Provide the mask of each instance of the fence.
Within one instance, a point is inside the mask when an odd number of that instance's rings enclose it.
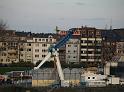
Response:
[[[32,71],[32,86],[47,86],[58,83],[59,82],[59,78],[57,70],[54,68],[45,68],[41,69]],[[65,68],[64,70],[63,68],[64,78],[64,79],[69,81],[70,84],[78,85],[81,78],[81,72],[80,74],[81,69],[77,68]]]

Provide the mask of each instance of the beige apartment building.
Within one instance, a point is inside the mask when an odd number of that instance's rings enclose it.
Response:
[[[0,44],[0,63],[6,64],[14,62],[16,62],[16,61],[18,57],[18,42],[16,41],[1,41]]]
[[[32,42],[32,46],[33,50],[32,48],[33,56],[33,63],[35,63],[40,60],[43,60],[48,53],[48,48],[52,45],[56,43],[56,39],[51,35],[47,35],[44,37],[45,36],[37,37],[33,37]],[[52,60],[54,59],[51,59],[48,61]]]
[[[6,38],[5,40],[1,40],[0,43],[0,63],[7,64],[14,62],[24,61],[25,62],[30,62],[35,63],[40,60],[43,60],[47,54],[48,53],[48,49],[51,45],[55,44],[56,40],[52,35],[48,35],[48,34],[46,35],[40,35],[40,37],[14,37]]]
[[[19,60],[19,48],[20,50],[19,45],[21,43],[19,43],[22,39],[23,41],[23,38],[15,37],[17,36],[11,37],[7,36],[9,37],[4,37],[4,39],[1,39],[0,42],[0,63],[7,64],[14,62],[18,62]]]
[[[31,42],[30,43],[28,39],[26,42],[20,42],[19,47],[20,51],[19,49],[19,56],[18,60],[21,61],[29,62],[33,62],[33,46]]]

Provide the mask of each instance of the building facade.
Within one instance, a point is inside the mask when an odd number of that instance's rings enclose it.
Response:
[[[51,35],[47,35],[47,37],[33,37],[32,43],[33,49],[32,48],[33,52],[32,51],[33,55],[33,63],[35,63],[40,60],[40,61],[44,59],[48,53],[48,48],[52,45],[56,43],[56,39]],[[51,59],[47,61],[53,60],[54,59]]]
[[[29,62],[32,62],[33,64],[33,47],[32,43],[28,40],[25,42],[20,42],[19,47],[20,48],[19,53],[19,59],[18,57],[19,61]]]
[[[0,63],[7,64],[14,62],[18,62],[20,57],[20,42],[25,39],[22,38],[17,36],[11,37],[12,36],[8,37],[3,37],[5,38],[1,40],[0,43]]]
[[[122,42],[116,42],[116,53],[120,55],[124,55],[124,41],[120,41]]]
[[[75,63],[76,64],[80,62],[80,30],[77,28],[73,28],[69,30],[75,30],[75,32],[73,34],[72,38],[63,46],[59,49],[59,55],[61,63],[68,63],[66,64]],[[63,30],[59,30],[58,35],[59,38],[56,40],[59,40],[66,35],[67,35],[68,31]]]
[[[66,62],[67,64],[76,63],[74,64],[79,64],[80,59],[79,61],[80,57],[80,40],[78,39],[70,39],[66,44]]]
[[[86,63],[91,63],[91,65],[97,64],[97,63],[102,61],[102,40],[101,31],[97,29],[94,28],[82,27],[81,32],[81,57],[80,61]]]

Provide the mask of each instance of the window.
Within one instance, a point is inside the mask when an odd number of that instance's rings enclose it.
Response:
[[[48,39],[46,39],[46,42],[48,42]]]
[[[87,54],[93,54],[93,51],[87,51]]]
[[[86,54],[86,51],[81,51],[82,54]]]
[[[6,51],[6,48],[4,47],[0,49]]]
[[[19,43],[15,43],[16,47],[18,44]]]
[[[42,52],[46,52],[48,50],[43,49]]]
[[[50,39],[50,42],[52,42],[52,39]]]
[[[70,58],[70,56],[67,57]]]
[[[6,56],[6,53],[2,53],[2,56]]]
[[[77,50],[74,50],[74,54],[76,51]]]
[[[118,53],[121,53],[121,50],[118,50]]]
[[[68,54],[70,51],[71,50],[68,50]]]
[[[88,36],[90,37],[94,37],[94,31],[88,31]]]
[[[96,33],[96,36],[100,36],[101,34],[98,30]]]
[[[41,39],[38,40],[41,41]]]
[[[23,46],[23,43],[21,43],[19,44]]]
[[[74,47],[77,47],[77,45],[74,45]]]
[[[20,51],[23,51],[23,48],[20,48]]]
[[[27,61],[31,62],[31,59],[27,59]]]
[[[10,62],[10,59],[5,60],[8,62]]]
[[[1,62],[3,62],[3,59],[1,59]]]
[[[39,56],[40,55],[36,55],[34,56],[38,58]]]
[[[39,49],[35,49],[35,52],[39,52]]]
[[[95,79],[95,77],[92,77],[92,79]]]
[[[47,47],[47,44],[42,44],[42,47]]]
[[[6,56],[6,53],[4,53],[4,56]]]
[[[38,47],[39,45],[39,43],[36,43],[35,46]]]
[[[27,51],[31,51],[31,49],[27,49]]]
[[[28,43],[27,46],[31,46],[31,43]]]
[[[42,55],[42,57],[45,57],[47,55]]]
[[[35,42],[37,42],[37,39],[35,39]]]
[[[68,47],[71,47],[71,45],[68,45]]]
[[[45,41],[45,39],[42,39],[42,41]]]
[[[81,56],[81,59],[88,59],[90,57],[85,56]]]
[[[101,42],[102,41],[97,41],[95,42],[100,44]]]
[[[87,48],[87,46],[81,46],[81,48]]]
[[[3,46],[7,45],[5,44],[7,43],[2,43]]]
[[[90,77],[87,78],[90,79]]]

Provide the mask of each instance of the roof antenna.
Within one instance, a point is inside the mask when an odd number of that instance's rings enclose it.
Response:
[[[107,31],[107,26],[108,26],[106,23],[105,28]]]
[[[112,19],[111,17],[110,24],[110,30],[112,30]]]

